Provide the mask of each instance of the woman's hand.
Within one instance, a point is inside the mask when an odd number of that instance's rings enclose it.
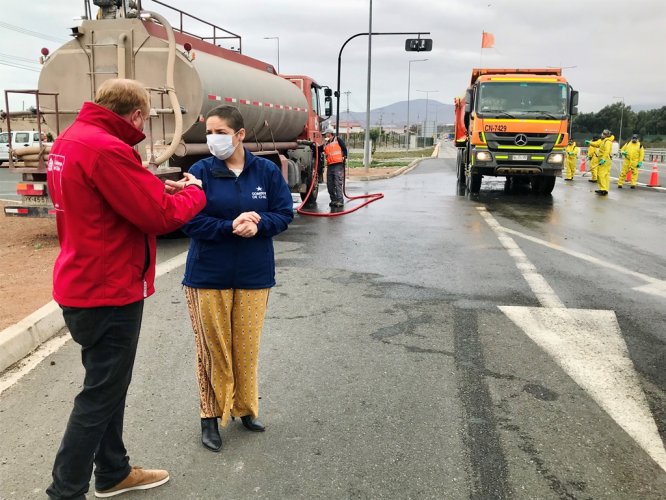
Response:
[[[234,229],[232,233],[238,236],[249,238],[254,237],[257,233],[258,229],[257,224],[251,221],[240,222]]]
[[[254,223],[256,226],[262,218],[256,212],[252,211],[253,212],[243,212],[233,221],[232,226],[235,231],[238,225],[248,222]]]

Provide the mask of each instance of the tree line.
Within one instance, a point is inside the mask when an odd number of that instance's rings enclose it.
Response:
[[[630,138],[632,134],[638,134],[645,145],[658,146],[666,140],[666,105],[660,108],[635,112],[629,106],[625,106],[621,101],[606,106],[597,112],[583,113],[573,117],[572,132],[576,138],[600,134],[603,129],[611,129],[617,141],[620,137],[620,123],[622,123],[621,137],[623,142]]]

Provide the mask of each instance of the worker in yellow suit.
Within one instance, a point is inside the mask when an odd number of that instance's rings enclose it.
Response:
[[[589,142],[589,145],[599,148],[596,152],[598,159],[597,181],[599,189],[594,192],[601,196],[607,196],[610,185],[610,172],[612,164],[611,156],[612,152],[612,146],[614,138],[610,130],[606,129],[602,132],[601,139],[597,141]]]
[[[566,176],[564,180],[567,181],[572,181],[575,173],[577,162],[577,158],[579,150],[574,140],[570,137],[568,146],[566,147],[565,154],[566,152],[565,160]]]
[[[590,142],[587,153],[588,161],[591,177],[591,178],[587,181],[597,183],[598,158],[596,154],[598,148],[594,146]],[[596,142],[601,138],[597,135],[594,135],[592,141],[592,142]]]
[[[635,189],[638,178],[638,170],[642,165],[645,153],[642,144],[640,143],[638,135],[634,134],[629,142],[628,142],[621,148],[620,152],[624,159],[621,171],[618,179],[617,186],[618,188],[622,188],[628,171],[631,171],[631,189]]]

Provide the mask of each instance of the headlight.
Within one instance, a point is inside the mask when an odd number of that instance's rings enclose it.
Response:
[[[489,152],[485,151],[480,151],[476,153],[476,159],[479,161],[485,162],[490,161],[492,160],[492,156]]]
[[[562,163],[564,159],[564,155],[561,153],[556,153],[550,155],[547,161],[549,163],[557,164]]]

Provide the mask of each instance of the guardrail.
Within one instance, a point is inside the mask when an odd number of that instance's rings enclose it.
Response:
[[[666,150],[660,149],[646,148],[645,151],[644,162],[651,162],[666,163]],[[588,147],[579,147],[579,156],[587,156]],[[618,157],[619,151],[616,156],[614,153],[614,157]]]
[[[661,163],[666,162],[666,150],[661,149],[645,148],[645,161],[652,161],[656,161]]]

